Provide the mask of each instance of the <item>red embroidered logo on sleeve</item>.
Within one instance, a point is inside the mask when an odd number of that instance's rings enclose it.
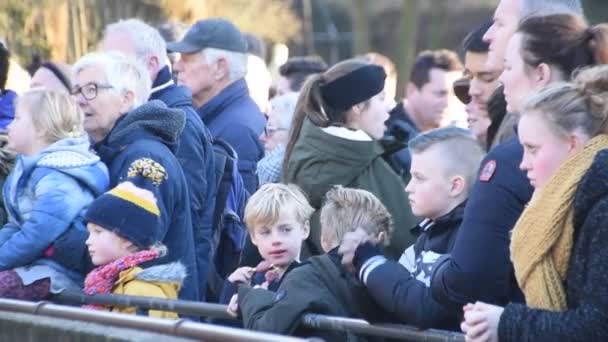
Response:
[[[496,162],[495,160],[491,160],[487,162],[486,163],[481,170],[479,180],[482,182],[489,182],[493,176],[496,170]]]

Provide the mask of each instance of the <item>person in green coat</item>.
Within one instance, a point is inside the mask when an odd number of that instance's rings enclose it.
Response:
[[[388,257],[397,258],[416,240],[410,230],[419,221],[411,212],[404,183],[384,159],[386,152],[378,140],[383,137],[386,127],[385,122],[389,117],[384,98],[384,83],[386,75],[382,68],[362,60],[352,59],[337,64],[323,73],[311,76],[302,88],[283,164],[283,181],[299,185],[309,198],[311,205],[317,210],[311,221],[311,233],[303,250],[313,255],[322,253],[318,215],[325,193],[336,185],[367,190],[379,198],[392,215],[395,225],[395,229],[386,252]]]

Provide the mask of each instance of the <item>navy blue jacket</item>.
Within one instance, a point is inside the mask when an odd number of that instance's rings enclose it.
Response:
[[[0,91],[0,129],[5,130],[9,124],[13,121],[15,114],[15,101],[18,95],[14,91],[10,90]]]
[[[393,168],[405,181],[409,181],[410,175],[411,157],[410,152],[407,146],[408,142],[414,137],[419,134],[419,131],[400,101],[389,113],[389,118],[386,122],[387,129],[385,135],[381,141],[387,150],[387,161]],[[397,146],[396,150],[392,146]],[[397,142],[401,144],[394,144]]]
[[[492,149],[482,162],[478,181],[474,185],[466,206],[462,224],[451,255],[440,258],[435,264],[431,284],[434,298],[439,302],[456,310],[462,310],[463,305],[470,302],[481,301],[501,305],[511,302],[524,302],[524,297],[516,281],[512,264],[510,260],[510,233],[525,206],[530,200],[533,190],[524,172],[519,168],[523,155],[523,148],[516,137]]]
[[[195,237],[195,246],[199,279],[198,284],[201,291],[201,299],[204,300],[210,256],[212,235],[212,225],[215,202],[216,190],[214,158],[210,133],[193,107],[192,97],[188,88],[184,86],[176,86],[171,78],[171,73],[168,67],[164,67],[159,73],[154,83],[150,100],[158,99],[164,103],[170,108],[180,109],[184,112],[186,120],[184,129],[179,138],[177,149],[175,154],[182,167],[188,186],[192,224]]]
[[[180,110],[167,108],[161,101],[153,100],[138,107],[120,118],[105,139],[95,144],[94,147],[101,159],[108,166],[110,177],[110,187],[114,187],[126,178],[130,166],[136,159],[149,158],[164,166],[168,176],[158,187],[150,186],[148,190],[153,191],[157,198],[160,211],[161,229],[161,242],[169,249],[166,256],[154,261],[158,264],[180,261],[185,267],[188,275],[184,282],[178,298],[188,300],[199,300],[198,271],[196,265],[194,242],[190,213],[190,206],[188,188],[180,163],[174,155],[177,140],[185,124],[184,113]]]
[[[405,251],[399,262],[384,259],[380,249],[368,243],[360,245],[356,250],[354,264],[370,295],[381,307],[405,324],[410,324],[423,329],[433,328],[442,329],[459,330],[459,315],[445,307],[432,298],[432,294],[429,285],[433,262],[443,255],[450,252],[453,247],[463,216],[465,204],[463,202],[449,213],[435,220],[425,219],[412,229],[418,237],[415,244]],[[362,267],[372,265],[365,271],[366,276],[362,277]],[[374,259],[379,260],[374,266]],[[409,264],[409,269],[404,267]]]
[[[226,141],[234,148],[238,155],[238,166],[247,190],[251,194],[257,190],[258,180],[256,172],[257,164],[264,154],[264,149],[259,139],[265,127],[265,118],[258,107],[249,95],[245,79],[240,79],[229,85],[213,98],[197,110],[206,125],[214,138]]]

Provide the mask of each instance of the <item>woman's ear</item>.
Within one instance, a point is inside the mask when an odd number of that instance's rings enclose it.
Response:
[[[549,65],[545,63],[542,63],[536,68],[534,77],[535,79],[535,83],[537,84],[538,88],[542,88],[548,84],[552,81],[553,74],[553,70],[552,69]]]
[[[451,180],[450,190],[449,192],[451,197],[457,197],[461,195],[465,190],[466,184],[466,180],[461,176],[453,176]]]
[[[578,133],[575,133],[570,135],[569,140],[569,151],[570,153],[574,153],[579,151],[583,148],[586,143],[588,139],[585,139],[582,135]]]

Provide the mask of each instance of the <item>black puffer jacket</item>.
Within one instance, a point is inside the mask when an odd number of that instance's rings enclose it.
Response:
[[[580,182],[574,199],[574,242],[565,285],[568,309],[563,312],[553,312],[545,310],[533,309],[521,304],[511,304],[506,306],[499,323],[499,338],[500,342],[519,341],[549,342],[554,341],[608,341],[608,265],[606,261],[608,257],[608,178],[605,173],[608,168],[608,149],[598,153],[592,165]]]

